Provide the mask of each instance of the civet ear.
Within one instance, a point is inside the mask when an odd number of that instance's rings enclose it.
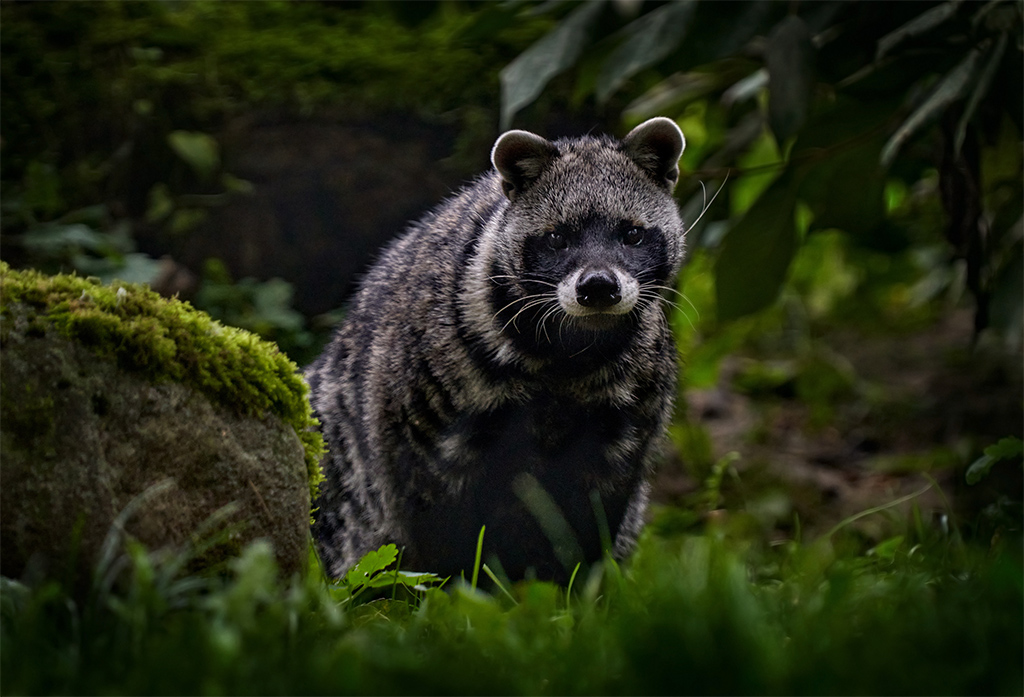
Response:
[[[674,189],[679,177],[678,161],[685,147],[685,138],[681,130],[673,120],[663,117],[655,117],[644,122],[632,130],[622,141],[624,152],[660,186],[670,192]]]
[[[514,200],[533,185],[558,154],[557,149],[553,143],[535,134],[520,130],[513,130],[505,133],[498,138],[492,150],[491,161],[501,177],[503,191],[510,200]]]

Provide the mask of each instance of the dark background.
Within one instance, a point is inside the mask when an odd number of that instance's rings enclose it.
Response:
[[[596,131],[622,135],[642,119],[659,114],[677,119],[689,139],[677,198],[692,227],[678,308],[671,313],[685,367],[671,452],[657,479],[657,501],[680,506],[679,526],[718,507],[773,540],[817,529],[939,482],[953,507],[933,488],[892,513],[917,512],[927,525],[961,524],[970,536],[1020,528],[1020,461],[998,462],[980,484],[967,485],[964,472],[996,441],[1022,435],[1022,400],[1021,11],[1019,3],[841,2],[402,3],[10,2],[0,3],[0,205],[0,257],[11,265],[144,282],[278,343],[301,365],[316,355],[358,277],[382,243],[487,166],[490,146],[505,125],[551,137]],[[869,544],[889,534],[884,515],[857,522]]]

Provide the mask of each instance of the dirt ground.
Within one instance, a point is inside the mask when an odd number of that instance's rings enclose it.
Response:
[[[927,525],[947,526],[978,521],[980,512],[1000,501],[1011,506],[1022,499],[1021,467],[1002,462],[979,485],[967,486],[963,474],[985,447],[1008,435],[1021,436],[1024,426],[1024,367],[1020,353],[985,339],[972,346],[972,314],[962,309],[923,331],[907,336],[867,336],[844,330],[822,338],[826,345],[855,372],[857,389],[834,405],[834,416],[827,425],[816,424],[808,406],[787,393],[751,395],[737,388],[735,378],[749,359],[735,356],[726,359],[718,386],[709,390],[688,390],[678,408],[687,422],[700,425],[707,432],[715,460],[733,452],[738,454],[723,479],[723,509],[746,509],[770,528],[775,539],[792,537],[798,524],[803,539],[812,539],[848,517],[907,497],[906,501],[886,511],[858,519],[854,525],[869,539],[885,539],[888,515],[906,519],[915,501]],[[691,469],[676,455],[657,472],[653,498],[656,503],[682,503],[700,487]]]

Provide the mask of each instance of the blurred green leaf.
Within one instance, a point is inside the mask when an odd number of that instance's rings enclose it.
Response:
[[[227,192],[236,194],[249,195],[253,193],[255,188],[251,182],[228,173],[224,173],[221,177],[221,183]]]
[[[924,34],[951,18],[956,14],[958,7],[962,4],[962,0],[951,0],[930,8],[915,18],[882,37],[878,42],[875,58],[877,62],[907,39]]]
[[[904,535],[898,535],[885,540],[867,552],[869,555],[873,555],[881,559],[889,560],[893,560],[897,552],[902,545],[905,539]]]
[[[24,177],[24,192],[21,204],[31,212],[38,212],[48,219],[61,210],[65,205],[60,192],[61,182],[55,168],[50,164],[33,160],[27,166]]]
[[[246,329],[276,343],[286,352],[304,348],[312,341],[312,336],[306,329],[305,317],[292,307],[293,289],[290,283],[279,278],[273,278],[262,282],[250,277],[234,281],[227,267],[219,259],[211,258],[204,265],[203,281],[193,301],[196,307],[210,314],[213,318],[230,325]]]
[[[806,203],[814,215],[810,230],[838,229],[851,234],[860,244],[873,248],[898,249],[893,240],[883,240],[887,201],[886,172],[879,163],[879,153],[884,141],[884,126],[890,115],[889,103],[865,103],[859,100],[841,99],[829,108],[814,114],[802,129],[789,155],[798,168],[800,199]]]
[[[137,283],[150,284],[158,277],[162,268],[161,262],[143,253],[133,252],[124,255],[121,267],[103,273],[97,274],[103,283],[108,283],[116,279],[128,283]]]
[[[769,85],[770,76],[767,68],[760,68],[741,79],[728,88],[722,95],[722,102],[728,106],[753,99],[765,88]]]
[[[628,25],[623,31],[627,38],[605,61],[600,72],[594,89],[599,102],[604,102],[627,80],[640,71],[667,57],[683,41],[696,5],[696,0],[682,0],[668,4],[649,12]]]
[[[218,143],[213,137],[205,133],[178,130],[171,132],[168,136],[168,143],[177,155],[190,165],[199,177],[204,180],[208,180],[219,166],[220,159]]]
[[[192,230],[210,216],[208,210],[197,208],[178,208],[172,213],[168,229],[172,235],[182,235]]]
[[[1017,437],[1006,437],[996,443],[985,448],[983,455],[972,463],[965,474],[965,478],[968,484],[976,484],[988,474],[994,464],[1000,461],[1020,458],[1024,452],[1024,443]]]
[[[576,62],[587,39],[588,30],[603,8],[603,0],[595,0],[580,5],[558,24],[556,28],[531,46],[503,69],[500,74],[502,94],[501,128],[508,129],[514,116],[521,108],[534,101],[551,79]]]
[[[814,53],[809,29],[803,20],[795,15],[788,15],[770,33],[765,54],[765,62],[769,77],[769,98],[768,109],[770,126],[780,144],[799,131],[807,117],[813,85]]]
[[[305,322],[304,317],[291,307],[294,291],[291,284],[279,278],[273,278],[255,287],[253,295],[254,309],[257,315],[276,327],[286,331],[300,331]]]
[[[842,95],[827,105],[819,106],[802,128],[791,152],[791,158],[800,159],[813,157],[824,158],[833,152],[853,147],[863,147],[868,139],[881,140],[887,123],[891,120],[896,101],[889,99],[868,100]]]
[[[787,177],[776,181],[754,204],[743,217],[726,235],[720,255],[715,266],[718,321],[729,321],[758,311],[772,304],[778,296],[797,246],[797,231],[794,219],[796,199],[794,188]]]
[[[989,48],[984,67],[980,71],[975,86],[960,118],[955,135],[954,152],[959,154],[966,136],[968,125],[982,99],[987,93],[1001,61],[1008,41],[1008,32],[999,34],[994,45]]]
[[[987,447],[984,451],[986,455],[999,459],[1012,459],[1016,457],[1020,457],[1024,452],[1024,444],[1019,438],[1013,437],[1006,437],[994,444]]]
[[[980,49],[972,49],[963,60],[942,78],[924,101],[901,125],[885,144],[881,154],[881,162],[886,167],[891,164],[902,145],[928,123],[935,119],[942,112],[965,95],[969,86],[976,81],[981,54]]]
[[[166,183],[161,182],[153,186],[148,195],[148,204],[145,216],[147,222],[154,223],[160,221],[168,216],[173,212],[175,205]]]
[[[1008,345],[1014,350],[1020,348],[1024,326],[1024,245],[1018,242],[1012,249],[1008,262],[999,272],[993,282],[990,309],[991,325],[1002,333]]]
[[[745,71],[722,70],[713,72],[695,72],[677,73],[670,75],[652,87],[626,107],[622,117],[628,122],[637,124],[646,118],[667,113],[676,113],[695,101],[712,93],[743,75]],[[686,152],[690,152],[689,135],[687,135],[688,145]]]
[[[814,215],[811,225],[812,230],[840,229],[857,238],[869,239],[885,219],[885,173],[878,161],[880,139],[875,139],[863,146],[841,151],[831,157],[822,159],[806,169],[800,183],[800,197],[810,208]],[[856,182],[857,186],[851,186],[849,182]]]
[[[745,151],[736,160],[736,164],[742,171],[742,176],[728,183],[727,191],[729,198],[731,215],[736,216],[744,214],[783,173],[786,165],[776,140],[758,115],[745,124],[740,124],[729,133],[727,137],[736,147],[746,146]]]
[[[83,224],[74,224],[68,225],[52,224],[32,228],[27,232],[23,240],[24,247],[32,253],[41,257],[58,257],[73,249],[81,249],[97,252],[103,252],[111,248],[111,243],[108,237]]]

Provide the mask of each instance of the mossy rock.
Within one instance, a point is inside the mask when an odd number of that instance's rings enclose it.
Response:
[[[120,284],[105,287],[92,280],[71,276],[49,277],[0,265],[0,572],[8,577],[37,572],[50,576],[72,573],[79,584],[96,565],[107,536],[122,522],[127,533],[152,549],[195,545],[207,520],[230,505],[234,512],[222,521],[220,544],[197,561],[209,565],[255,538],[269,538],[284,572],[299,570],[307,557],[310,502],[321,479],[319,461],[323,447],[297,367],[274,346],[249,333],[222,325],[182,301],[165,299],[143,286]]]

